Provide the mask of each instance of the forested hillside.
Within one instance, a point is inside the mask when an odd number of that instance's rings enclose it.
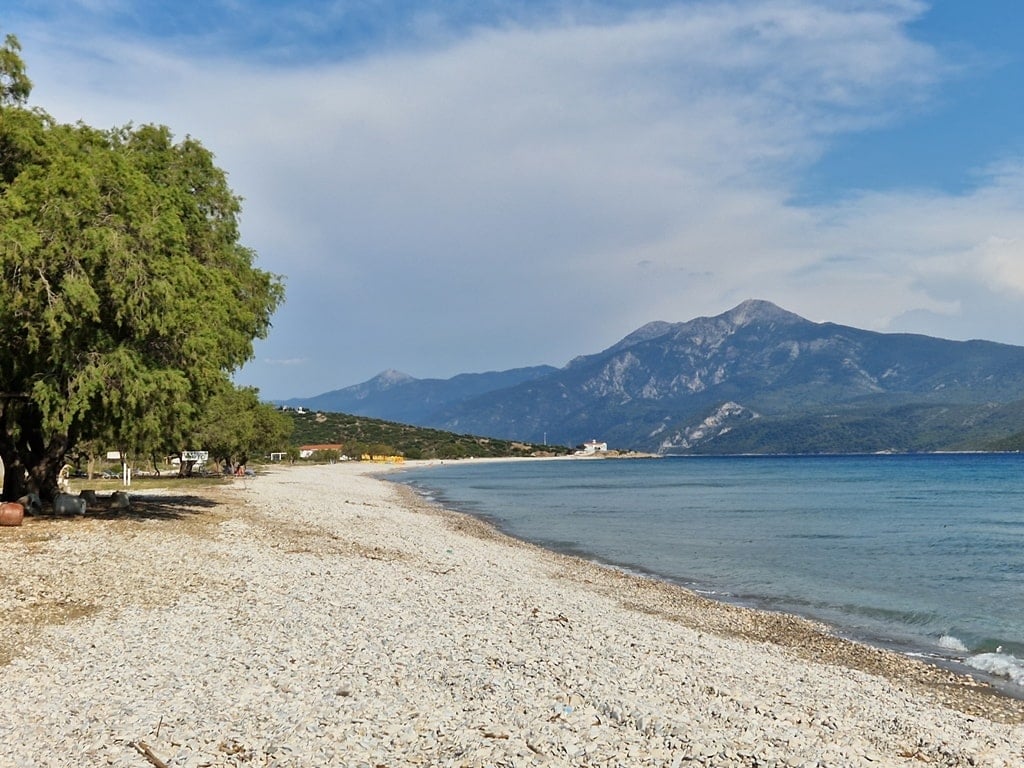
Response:
[[[288,411],[294,422],[293,443],[297,445],[341,444],[341,453],[354,457],[364,454],[399,455],[409,459],[443,459],[556,455],[568,453],[569,449],[562,446],[550,446],[465,435],[340,413],[306,412]]]

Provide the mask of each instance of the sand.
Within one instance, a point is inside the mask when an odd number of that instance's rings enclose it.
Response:
[[[137,496],[131,514],[115,518],[31,519],[22,528],[0,528],[0,606],[6,621],[0,641],[0,766],[380,766],[699,765],[730,766],[1024,766],[1024,703],[995,694],[984,685],[896,654],[837,639],[813,622],[711,602],[680,589],[514,541],[472,518],[431,507],[366,464],[282,468],[202,495],[170,490]]]

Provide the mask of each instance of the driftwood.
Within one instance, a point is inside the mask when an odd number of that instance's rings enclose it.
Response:
[[[138,742],[133,746],[156,768],[168,768],[167,763],[166,763],[154,754],[150,747],[143,742]]]

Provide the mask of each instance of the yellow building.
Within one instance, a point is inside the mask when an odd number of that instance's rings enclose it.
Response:
[[[404,463],[404,457],[395,455],[379,455],[361,454],[361,460],[379,463]]]

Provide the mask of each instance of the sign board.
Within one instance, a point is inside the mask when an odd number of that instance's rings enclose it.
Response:
[[[121,453],[118,451],[108,451],[106,454],[106,459],[113,461],[117,460],[121,460]]]
[[[181,461],[186,462],[190,462],[188,461],[199,463],[206,462],[208,459],[208,451],[181,451]]]

